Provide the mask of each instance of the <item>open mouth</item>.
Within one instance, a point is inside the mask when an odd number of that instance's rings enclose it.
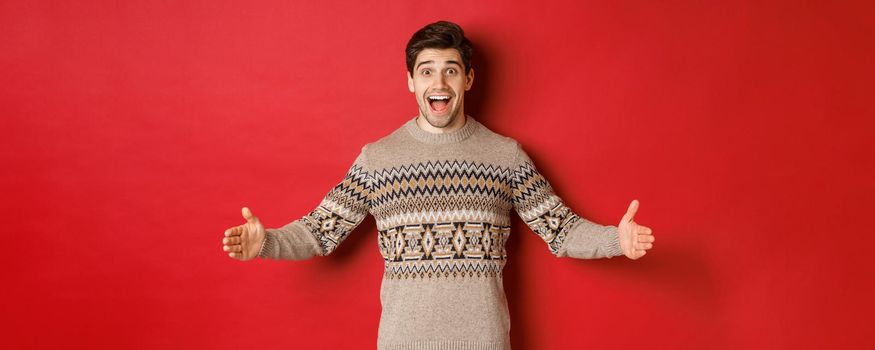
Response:
[[[447,111],[451,97],[448,95],[434,95],[426,97],[432,112],[436,113],[441,114]]]

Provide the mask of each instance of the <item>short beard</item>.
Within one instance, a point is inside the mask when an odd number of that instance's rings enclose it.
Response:
[[[425,117],[424,119],[433,127],[438,128],[444,128],[452,124],[457,118],[459,113],[458,109],[451,111],[451,117],[445,119],[443,123],[438,119],[430,117],[430,114],[425,111],[421,109],[421,115]]]

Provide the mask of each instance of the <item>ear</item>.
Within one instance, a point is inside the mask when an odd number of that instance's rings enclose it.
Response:
[[[466,85],[465,90],[468,91],[470,90],[473,84],[474,78],[474,70],[472,67],[466,75]]]
[[[412,73],[408,72],[407,73],[407,78],[408,88],[411,93],[413,93],[415,92],[414,88],[414,84],[412,76]]]

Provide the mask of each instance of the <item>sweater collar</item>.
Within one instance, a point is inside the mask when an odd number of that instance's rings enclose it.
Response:
[[[448,133],[432,133],[424,130],[419,127],[416,122],[416,117],[414,117],[405,123],[405,127],[410,134],[416,139],[422,142],[432,144],[444,144],[461,142],[470,136],[479,128],[480,124],[473,117],[466,115],[466,121],[462,128]]]

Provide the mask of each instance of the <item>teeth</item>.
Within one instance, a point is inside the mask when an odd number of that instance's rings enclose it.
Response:
[[[451,98],[448,96],[429,96],[428,99],[433,100],[448,100]]]

